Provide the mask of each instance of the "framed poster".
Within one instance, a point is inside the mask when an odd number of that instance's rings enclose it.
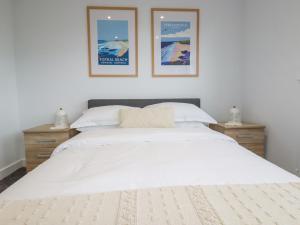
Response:
[[[199,9],[180,9],[158,8],[151,8],[152,48],[152,77],[195,77],[199,76]]]
[[[138,46],[137,23],[137,8],[121,7],[106,7],[88,6],[87,9],[88,35],[89,67],[89,76],[94,77],[134,77],[138,75]]]

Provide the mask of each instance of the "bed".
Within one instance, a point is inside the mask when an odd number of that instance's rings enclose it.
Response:
[[[0,195],[0,225],[31,225],[35,224],[48,225],[59,224],[110,225],[248,225],[262,224],[271,225],[300,225],[300,179],[242,147],[229,137],[203,126],[198,128],[167,129],[155,128],[128,128],[98,129],[88,132],[83,132],[59,146],[51,158],[9,188]],[[136,100],[91,100],[87,103],[89,108],[108,105],[123,105],[144,107],[151,104],[163,102],[180,102],[193,104],[200,108],[200,99],[138,99]]]

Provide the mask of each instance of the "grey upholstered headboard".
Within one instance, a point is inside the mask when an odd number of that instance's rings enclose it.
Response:
[[[200,107],[200,99],[196,98],[180,98],[176,99],[92,99],[88,101],[88,108],[111,105],[123,105],[135,107],[144,107],[148,105],[160,103],[165,102],[173,102],[188,103],[196,105],[198,107]]]

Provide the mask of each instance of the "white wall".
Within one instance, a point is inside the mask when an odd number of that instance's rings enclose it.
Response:
[[[268,133],[267,152],[268,159],[282,167],[294,173],[296,168],[300,169],[300,82],[296,81],[296,77],[300,78],[300,28],[300,0],[246,0],[245,47],[245,69],[243,109],[244,113],[244,118],[249,121],[259,122],[266,124]]]
[[[16,2],[16,39],[18,86],[20,102],[21,128],[25,128],[53,121],[53,115],[57,108],[61,106],[65,108],[72,120],[77,117],[86,106],[87,100],[93,98],[155,98],[178,97],[201,97],[203,108],[220,120],[226,120],[228,108],[234,105],[241,105],[241,57],[242,1],[238,0],[184,0],[150,0],[121,1],[115,0],[110,1],[64,0],[25,0]],[[88,78],[86,19],[86,5],[134,6],[138,7],[139,18],[139,78]],[[201,9],[201,20],[200,67],[201,71],[200,78],[160,78],[152,79],[151,74],[150,17],[150,7],[174,7],[193,7]]]
[[[155,98],[178,97],[201,97],[203,108],[220,121],[227,120],[227,109],[233,105],[243,106],[244,120],[266,124],[268,137],[267,156],[273,162],[293,172],[300,167],[300,124],[299,120],[300,106],[298,99],[300,95],[300,82],[296,82],[296,77],[300,77],[299,51],[300,28],[300,2],[296,0],[184,0],[129,0],[125,1],[115,0],[108,1],[68,0],[14,0],[16,62],[17,68],[17,85],[19,93],[20,120],[22,129],[53,121],[53,115],[57,108],[62,106],[68,111],[71,120],[75,119],[86,106],[87,100],[93,98]],[[88,78],[87,73],[87,43],[85,10],[87,5],[137,6],[139,14],[139,78]],[[193,7],[201,9],[200,60],[201,78],[151,78],[150,7],[176,7]],[[17,91],[15,84],[13,30],[13,19],[11,15],[11,0],[0,0],[0,88],[1,107],[0,116],[0,169],[22,157],[19,152],[19,138]]]
[[[8,165],[13,164],[12,168],[14,168],[16,162],[21,158],[20,149],[20,136],[19,125],[18,104],[16,82],[14,50],[13,22],[12,11],[12,5],[10,0],[0,0],[0,103],[1,101],[0,108],[0,179],[11,171],[5,170]]]

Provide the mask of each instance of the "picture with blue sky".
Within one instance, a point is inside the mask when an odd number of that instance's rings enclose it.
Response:
[[[124,20],[97,20],[98,44],[98,65],[129,65],[129,53],[128,30],[128,21]]]
[[[162,21],[161,24],[161,65],[190,65],[190,36],[191,38],[190,30],[190,26],[191,26],[190,22],[178,21]]]

